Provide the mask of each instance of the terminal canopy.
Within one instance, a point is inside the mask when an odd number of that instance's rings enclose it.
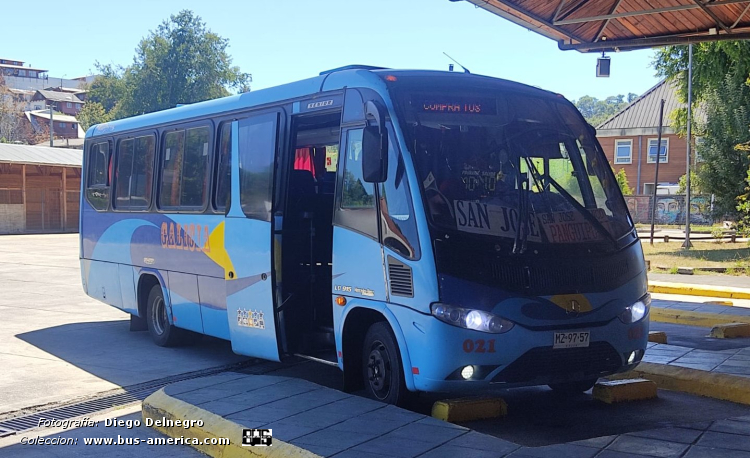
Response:
[[[484,0],[466,0],[475,5],[556,41],[560,49],[593,52],[628,50],[693,43],[703,41],[734,40],[750,39],[750,1],[745,0]]]

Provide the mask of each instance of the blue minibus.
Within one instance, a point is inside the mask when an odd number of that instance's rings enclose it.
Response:
[[[348,66],[298,82],[96,125],[88,130],[85,141],[80,222],[80,257],[83,288],[90,296],[131,314],[131,330],[148,330],[158,346],[183,344],[202,334],[230,341],[234,353],[277,361],[297,355],[342,369],[345,390],[365,389],[371,398],[399,404],[412,392],[472,391],[495,387],[545,385],[564,393],[586,391],[602,376],[629,370],[640,362],[647,344],[650,299],[641,244],[614,176],[591,127],[571,103],[559,95],[514,82],[465,73]]]

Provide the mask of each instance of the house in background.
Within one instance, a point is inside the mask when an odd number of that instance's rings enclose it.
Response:
[[[55,146],[80,148],[83,144],[83,140],[86,135],[75,117],[58,113],[52,115],[52,120],[54,132]],[[34,131],[48,139],[49,137],[49,110],[35,110],[25,112],[25,122],[29,123]],[[46,138],[44,144],[50,145]]]
[[[676,83],[663,80],[596,128],[597,137],[611,166],[616,173],[621,169],[625,170],[629,185],[636,194],[653,194],[658,138],[660,100],[665,99],[662,135],[659,164],[658,194],[675,192],[679,180],[686,172],[686,138],[679,137],[671,126],[670,114],[676,109],[687,107],[678,100]],[[701,116],[694,112],[694,119]],[[690,151],[694,158],[694,148]]]
[[[76,94],[69,92],[54,90],[37,90],[31,100],[35,106],[34,109],[39,110],[46,108],[50,105],[54,106],[56,110],[66,115],[75,117],[82,108],[84,103]]]

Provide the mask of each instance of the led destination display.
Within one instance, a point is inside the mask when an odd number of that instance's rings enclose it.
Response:
[[[476,115],[497,115],[497,107],[494,99],[471,98],[459,97],[441,98],[435,97],[433,98],[424,98],[416,100],[414,104],[419,111],[427,113],[467,114]]]

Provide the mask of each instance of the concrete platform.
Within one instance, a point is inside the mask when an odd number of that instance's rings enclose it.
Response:
[[[455,457],[547,457],[704,456],[742,456],[750,451],[750,415],[718,421],[648,430],[540,447],[526,447],[426,416],[334,390],[303,380],[277,376],[234,374],[219,375],[170,385],[143,402],[143,417],[204,420],[204,426],[196,429],[159,429],[166,434],[197,438],[237,436],[229,439],[239,443],[242,428],[273,428],[274,446],[265,449],[244,447],[201,449],[212,457],[243,456],[368,458]]]

